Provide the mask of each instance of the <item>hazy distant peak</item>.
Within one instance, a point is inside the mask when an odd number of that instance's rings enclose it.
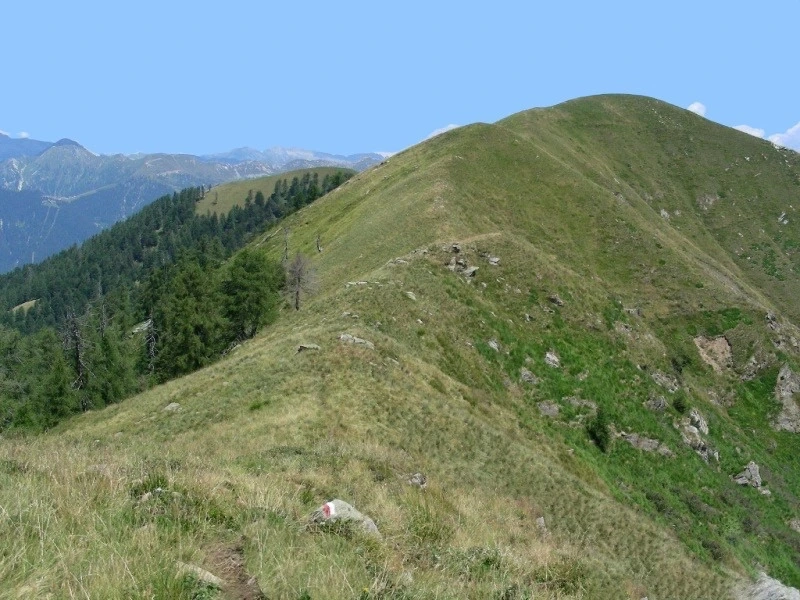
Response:
[[[53,144],[54,147],[59,146],[75,146],[83,149],[83,146],[77,142],[68,138],[62,138]]]

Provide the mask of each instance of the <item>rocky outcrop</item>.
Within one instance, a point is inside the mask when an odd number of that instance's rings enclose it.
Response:
[[[756,378],[758,374],[769,366],[770,362],[768,358],[764,356],[762,352],[758,352],[749,358],[743,369],[740,378],[743,381],[750,381]]]
[[[776,383],[775,391],[776,399],[781,403],[782,407],[781,411],[773,424],[773,428],[778,431],[787,431],[796,433],[800,432],[800,406],[798,403],[798,394],[800,394],[800,374],[795,373],[790,369],[788,365],[784,365],[779,372]]]
[[[743,471],[734,477],[734,481],[738,484],[743,486],[748,485],[755,488],[760,488],[762,483],[759,467],[755,462],[750,461]]]
[[[558,368],[561,366],[559,357],[555,351],[551,350],[546,353],[545,358],[545,363],[549,366],[554,368]]]
[[[651,376],[655,383],[666,389],[668,392],[673,393],[680,389],[680,384],[675,378],[660,371],[654,371]]]
[[[557,417],[560,411],[560,407],[556,404],[548,401],[538,402],[537,406],[542,415],[549,417]]]
[[[704,435],[709,435],[709,430],[708,425],[706,419],[702,415],[697,409],[692,409],[690,412],[689,417],[691,425],[697,428],[700,433]]]
[[[708,444],[702,435],[707,435],[708,429],[706,424],[704,428],[705,432],[704,434],[697,425],[693,424],[691,416],[684,419],[679,423],[674,426],[680,431],[683,442],[695,451],[706,463],[713,459],[719,463],[719,452]],[[697,419],[693,419],[700,424],[705,424],[704,420],[698,422]],[[702,419],[698,412],[698,416]]]
[[[674,453],[665,445],[656,439],[648,438],[635,433],[620,432],[621,438],[637,449],[647,452],[657,452],[663,456],[670,457],[674,456]]]
[[[777,317],[774,313],[768,312],[765,318],[766,324],[769,329],[774,332],[773,343],[776,348],[786,351],[787,350],[797,351],[800,347],[800,342],[798,338],[800,334],[795,326],[784,322],[779,321]]]
[[[459,256],[452,256],[446,267],[451,271],[460,274],[467,278],[474,277],[480,267],[470,265],[464,256]],[[449,248],[445,247],[443,250],[456,255],[460,255],[462,251],[460,244],[452,244]]]
[[[536,385],[539,381],[537,377],[528,369],[523,366],[520,370],[520,380],[525,383],[532,385]]]
[[[663,412],[667,407],[667,402],[664,396],[652,396],[644,403],[645,407],[655,412]]]
[[[795,588],[784,585],[779,581],[770,577],[765,573],[761,572],[756,582],[740,591],[737,595],[737,600],[800,600],[800,591]]]

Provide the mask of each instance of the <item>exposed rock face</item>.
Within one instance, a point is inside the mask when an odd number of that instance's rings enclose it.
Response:
[[[666,409],[667,405],[666,399],[662,396],[656,396],[648,399],[644,404],[647,408],[655,412],[662,412]]]
[[[776,420],[773,424],[773,428],[779,431],[787,431],[796,433],[800,432],[800,406],[797,399],[800,392],[800,374],[795,373],[785,364],[781,369],[778,376],[775,389],[775,394],[777,399],[782,405],[782,409]]]
[[[790,324],[780,322],[774,313],[768,312],[765,318],[767,327],[775,333],[775,337],[773,337],[773,343],[776,348],[784,350],[791,349],[797,350],[800,346],[798,339],[800,335],[796,327]]]
[[[651,375],[652,379],[659,385],[667,390],[668,392],[673,393],[677,391],[680,387],[679,383],[675,378],[664,373],[660,371],[654,371]]]
[[[182,409],[180,404],[176,402],[173,402],[165,406],[163,410],[167,412],[176,412]]]
[[[339,499],[334,499],[324,504],[311,515],[311,521],[318,524],[324,524],[340,522],[349,522],[355,524],[366,533],[380,538],[381,534],[373,520],[360,512],[348,503]]]
[[[556,403],[544,401],[537,404],[538,409],[544,416],[551,417],[558,417],[560,410],[560,408]]]
[[[732,367],[733,361],[730,343],[723,335],[715,338],[707,338],[702,336],[694,337],[694,342],[698,349],[699,354],[702,360],[708,364],[716,372],[722,372]]]
[[[621,432],[621,437],[635,448],[647,452],[657,452],[664,456],[670,457],[674,456],[673,452],[665,445],[660,442],[659,440],[645,437],[635,433],[629,433]]]
[[[750,357],[744,368],[740,377],[742,381],[750,381],[756,378],[759,372],[765,369],[769,366],[769,360],[764,357],[759,353],[758,353]]]
[[[700,412],[696,409],[692,409],[689,416],[690,422],[693,426],[697,428],[702,435],[708,435],[709,429],[707,423],[705,419]]]
[[[557,354],[553,351],[548,351],[545,356],[545,363],[549,366],[555,368],[560,368],[560,359]]]
[[[780,581],[769,577],[768,574],[761,572],[757,581],[740,592],[737,596],[737,600],[800,600],[800,591],[795,588],[783,585]]]
[[[520,368],[520,380],[527,384],[534,385],[538,383],[538,379],[531,371],[524,367]]]
[[[759,468],[755,462],[750,461],[742,473],[740,473],[734,477],[734,481],[740,485],[749,485],[755,488],[760,488],[762,483]]]
[[[712,458],[719,462],[719,452],[708,445],[702,436],[700,429],[691,423],[690,418],[684,418],[682,422],[676,425],[680,432],[684,443],[693,449],[704,461],[708,462]]]

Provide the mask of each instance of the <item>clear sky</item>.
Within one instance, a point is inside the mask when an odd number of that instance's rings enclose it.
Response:
[[[335,153],[400,150],[449,125],[494,121],[518,111],[597,93],[646,94],[685,108],[693,105],[709,119],[730,126],[745,125],[768,136],[782,134],[784,144],[800,148],[800,48],[798,44],[799,0],[627,2],[511,1],[302,2],[145,0],[114,2],[15,0],[0,8],[0,130],[14,137],[26,136],[51,142],[69,136],[96,153],[172,152],[211,153],[242,147],[291,146]]]

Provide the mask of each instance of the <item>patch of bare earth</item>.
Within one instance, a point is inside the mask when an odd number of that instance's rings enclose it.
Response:
[[[703,361],[707,363],[716,372],[721,372],[732,367],[733,363],[732,353],[730,344],[727,339],[723,336],[712,338],[699,336],[694,338],[694,342]]]
[[[229,545],[221,545],[213,548],[208,557],[208,564],[212,572],[223,581],[222,590],[227,598],[234,600],[266,600],[267,596],[262,591],[255,577],[251,577],[246,570],[242,541]]]

